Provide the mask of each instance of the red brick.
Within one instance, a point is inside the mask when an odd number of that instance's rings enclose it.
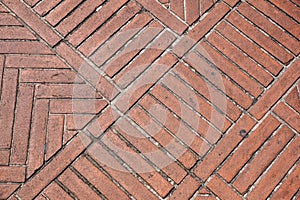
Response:
[[[99,0],[95,2],[96,1],[89,0],[91,1],[85,1],[68,16],[67,18],[63,19],[56,28],[61,34],[65,36],[69,33],[77,26],[89,15],[99,6],[105,1],[103,0]]]
[[[107,109],[102,112],[98,119],[94,121],[89,125],[88,130],[96,137],[98,137],[103,134],[105,130],[115,122],[119,116],[119,114],[110,107],[107,108]]]
[[[5,12],[9,12],[6,10],[7,9],[2,6],[4,5],[0,5],[0,13]]]
[[[101,66],[111,57],[124,45],[135,35],[145,26],[151,21],[151,17],[146,13],[142,13],[133,19],[122,31],[117,34],[110,40],[104,44],[93,53],[90,57],[90,58],[96,65],[100,67]]]
[[[100,112],[107,104],[106,100],[100,99],[71,99],[73,100],[65,99],[54,99],[50,101],[50,107],[51,113],[58,114],[70,114],[74,113],[89,114],[96,114]]]
[[[79,199],[93,199],[98,200],[103,199],[99,196],[86,184],[73,172],[69,169],[68,169],[57,179],[66,187]]]
[[[272,20],[276,22],[285,29],[294,35],[296,38],[300,39],[300,32],[296,30],[298,30],[298,26],[297,22],[296,22],[287,16],[277,8],[273,6],[269,3],[264,0],[265,1],[261,1],[249,0],[248,2],[254,6],[262,12],[267,16],[271,18]]]
[[[238,11],[243,15],[265,31],[290,50],[295,54],[299,54],[300,50],[300,42],[298,41],[283,30],[274,24],[270,22],[267,18],[247,4],[243,3],[238,7]]]
[[[0,13],[0,25],[2,26],[6,26],[23,25],[15,18],[14,17],[14,16],[9,13]]]
[[[172,200],[189,199],[190,199],[195,192],[200,186],[200,183],[194,179],[194,178],[189,175],[188,175],[171,196],[169,199]]]
[[[113,18],[109,20],[104,24],[94,33],[88,38],[86,40],[81,46],[80,44],[79,50],[85,55],[89,55],[93,52],[100,46],[115,32],[134,16],[140,9],[140,8],[137,4],[132,1],[130,1],[124,9],[121,9]]]
[[[76,136],[63,150],[58,153],[56,157],[49,163],[35,176],[27,182],[23,186],[18,193],[18,195],[21,199],[28,200],[32,199],[52,181],[57,176],[82,152],[89,143],[90,139],[86,137],[87,136],[81,134],[81,135]]]
[[[175,40],[175,37],[171,32],[167,31],[163,33],[159,37],[155,39],[151,45],[147,47],[145,51],[139,55],[137,59],[136,59],[131,63],[114,78],[114,81],[123,89],[126,87],[138,77],[147,67],[151,65],[164,50]]]
[[[59,42],[60,38],[45,22],[44,22],[36,15],[27,8],[22,2],[13,0],[3,0],[2,2],[14,12],[15,12],[18,17],[22,18],[23,21],[27,24],[38,34],[49,44],[53,46]],[[31,49],[33,47],[29,48],[27,49]]]
[[[36,97],[41,98],[79,98],[83,99],[88,98],[101,98],[101,96],[96,93],[89,85],[83,84],[51,84],[43,85],[45,84],[41,85],[37,85],[36,90]]]
[[[298,0],[291,0],[291,2],[292,2],[296,5],[300,6],[300,1]]]
[[[274,110],[274,111],[279,117],[285,121],[291,126],[298,132],[300,132],[300,118],[299,114],[295,112],[283,103],[281,102],[282,103],[278,104]]]
[[[8,199],[11,194],[18,188],[19,184],[0,184],[0,191],[1,191],[0,195],[0,199]]]
[[[190,85],[198,92],[202,95],[224,113],[234,121],[240,116],[241,112],[235,105],[224,96],[215,88],[213,87],[208,83],[200,76],[199,76],[195,73],[188,67],[183,64],[184,63],[179,63],[174,69],[174,73],[177,75]]]
[[[201,1],[200,2],[200,6],[199,11],[200,9],[200,15],[202,16],[204,13],[205,15],[205,12],[217,2],[208,0],[203,0]]]
[[[254,157],[233,182],[233,186],[238,189],[241,193],[245,193],[247,190],[267,167],[269,166],[272,161],[280,152],[290,140],[294,135],[292,131],[288,128],[284,126],[264,145],[259,153]]]
[[[226,59],[219,53],[211,47],[206,43],[201,43],[198,47],[197,45],[197,50],[202,53],[202,51],[203,51],[208,54],[207,59],[208,59],[218,68],[224,73],[232,79],[243,88],[254,96],[257,97],[262,93],[262,89],[261,85],[249,77],[242,71],[237,67],[231,63],[228,59]]]
[[[110,61],[103,66],[103,70],[111,77],[112,77],[125,67],[141,50],[145,48],[145,46],[155,38],[163,29],[162,25],[157,22],[152,22],[147,29],[142,31],[139,36],[132,41],[117,55]],[[122,73],[125,75],[127,74],[124,71],[128,71],[126,68]],[[142,58],[145,56],[145,53],[144,53],[139,57]],[[130,71],[132,74],[132,67],[128,67]],[[148,55],[152,57],[152,54]],[[148,50],[145,51],[149,51],[149,47]],[[142,65],[141,68],[143,69]]]
[[[47,160],[55,153],[61,148],[63,140],[64,122],[64,116],[60,115],[50,115],[49,118],[47,126],[46,148],[46,152],[45,159]]]
[[[182,34],[185,30],[187,28],[186,24],[174,16],[169,12],[160,4],[157,1],[153,0],[138,0],[139,3],[148,10],[155,16],[162,21],[165,25],[169,27],[174,31],[179,34]]]
[[[78,131],[74,130],[76,131],[65,130],[67,131],[64,131],[63,138],[63,143],[64,145],[71,140],[74,136],[75,135],[76,135]]]
[[[58,58],[57,56],[53,55],[42,55],[44,56],[36,55],[8,55],[6,59],[6,66],[7,68],[11,68],[14,67],[14,68],[18,67],[25,68],[40,68],[42,69],[47,68],[54,69],[58,68],[63,69],[67,69],[71,68],[69,67]]]
[[[233,199],[237,200],[239,199],[243,199],[243,198],[230,188],[230,186],[218,177],[217,176],[213,176],[213,178],[208,182],[207,187],[211,189],[219,198],[224,199]]]
[[[280,124],[274,117],[270,116],[268,116],[256,130],[251,133],[250,134],[249,138],[248,138],[240,145],[232,156],[228,159],[227,159],[225,163],[219,171],[218,173],[228,182],[230,182],[233,178],[250,158],[258,149],[270,136],[276,129]]]
[[[239,134],[240,130],[244,130],[248,133],[255,124],[255,121],[247,115],[243,115],[237,122],[229,131],[217,145],[203,160],[195,169],[194,172],[197,176],[203,180],[203,181],[207,179],[212,172],[217,168],[230,153],[242,139],[242,138]]]
[[[212,11],[204,18],[185,36],[174,46],[173,50],[174,52],[177,56],[181,57],[199,40],[214,26],[216,25],[221,18],[225,16],[225,15],[229,10],[228,6],[227,6],[223,3],[221,3],[216,5]]]
[[[179,80],[173,76],[169,74],[168,75],[164,77],[162,83],[175,93],[177,95],[191,107],[198,112],[209,121],[214,125],[222,132],[224,132],[230,127],[231,123],[228,119],[226,119],[224,115],[221,114],[210,105],[203,99],[197,95],[189,88]],[[199,130],[203,129],[205,130],[209,129],[213,129],[213,127],[209,124],[200,118],[199,117],[198,123],[204,123],[203,127],[199,128]],[[219,132],[218,134],[216,130],[214,135],[212,135],[208,136],[209,141],[216,141],[215,139],[211,140],[209,139],[215,138],[213,137],[218,138],[220,137]],[[197,131],[198,127],[194,127],[192,122],[191,126]],[[190,108],[187,108],[185,110],[185,106],[183,106],[183,112]],[[183,121],[185,115],[180,114],[180,118],[182,115]],[[190,116],[193,119],[197,118],[197,116],[194,117]],[[202,133],[205,138],[205,131]],[[188,119],[187,121],[185,122],[189,123]],[[200,126],[202,125],[198,124],[196,125]],[[177,101],[182,101],[178,99]]]
[[[75,164],[73,164],[74,168],[82,175],[96,188],[104,195],[109,199],[113,200],[122,199],[122,200],[131,199],[121,190],[107,177],[98,169],[90,162],[85,158],[80,156],[79,160],[77,160]]]
[[[25,2],[31,6],[33,6],[40,0],[25,0]]]
[[[16,70],[4,70],[3,77],[3,84],[1,90],[1,94],[0,115],[0,134],[1,138],[0,143],[0,148],[9,148],[11,144],[14,115],[16,97],[17,89],[17,85],[18,71]]]
[[[237,12],[233,12],[228,16],[227,20],[230,22],[245,34],[259,45],[269,52],[283,63],[287,63],[294,57],[281,47],[269,37],[265,35],[258,29],[254,27],[244,19],[241,15],[237,14]]]
[[[180,162],[187,168],[189,169],[190,168],[195,164],[196,160],[195,156],[187,149],[182,144],[177,141],[180,139],[175,138],[168,132],[164,129],[160,127],[159,128],[160,132],[154,132],[157,133],[152,136],[167,150]],[[139,103],[146,109],[164,125],[170,123],[172,120],[171,113],[169,111],[167,114],[167,120],[165,121],[164,117],[158,117],[163,113],[165,109],[161,107],[161,105],[151,97],[148,94],[146,97],[142,99]],[[153,133],[153,129],[155,124],[151,122],[151,126],[146,126],[150,129],[146,129],[144,126],[143,128],[149,133]],[[136,115],[140,117],[138,118],[134,118],[134,119],[138,124],[142,126],[144,124],[139,120],[144,118],[140,115]],[[145,113],[141,113],[143,114],[147,117],[146,120],[150,120],[149,116],[145,115]],[[149,109],[153,107],[154,108],[155,106],[155,109]],[[169,123],[168,119],[171,119]]]
[[[10,157],[10,150],[1,149],[0,152],[0,165],[8,165]]]
[[[249,193],[248,198],[249,200],[261,198],[266,198],[272,191],[275,186],[280,182],[283,177],[292,166],[297,160],[299,158],[300,150],[300,137],[296,137],[293,141],[284,152],[280,156],[268,171],[257,184],[255,188]]]
[[[299,13],[300,15],[300,13],[296,5],[289,1],[284,0],[283,2],[276,0],[272,0],[271,2],[287,13],[287,14],[291,16],[299,22],[300,20]]]
[[[51,25],[56,26],[58,23],[60,21],[70,12],[78,5],[82,2],[81,1],[71,0],[66,0],[64,1],[63,1],[57,6],[52,10],[51,11],[45,18]]]
[[[256,79],[265,86],[268,86],[269,84],[273,79],[271,75],[264,70],[247,56],[243,54],[240,50],[233,45],[222,37],[218,34],[218,33],[215,32],[211,33],[207,40],[213,45],[230,59],[237,64],[248,73]],[[259,90],[254,94],[258,95],[261,90],[257,89],[253,91]],[[242,83],[244,82],[237,81],[237,83]]]
[[[192,24],[200,15],[200,3],[199,1],[187,0],[185,2],[186,17],[186,21],[188,24]]]
[[[117,125],[116,130],[132,144],[145,156],[158,167],[177,183],[178,183],[183,179],[186,174],[186,172],[176,163],[172,160],[157,147],[151,142],[147,139],[145,135],[144,135],[130,124],[129,122],[124,119],[118,121]]]
[[[77,46],[81,43],[94,31],[101,25],[115,12],[128,0],[120,0],[122,1],[113,2],[111,1],[104,5],[100,10],[89,17],[76,31],[72,33],[68,40],[69,40],[69,42],[75,46]],[[98,47],[98,46],[99,45],[95,46]]]
[[[165,197],[173,187],[170,183],[166,180],[149,164],[137,153],[127,146],[127,144],[123,141],[115,134],[111,131],[109,131],[101,140],[117,155],[136,172],[151,186],[157,191],[160,196]]]
[[[117,95],[119,91],[104,77],[95,69],[91,66],[85,61],[84,61],[82,57],[75,52],[65,43],[61,43],[57,48],[58,53],[75,69],[76,72],[80,74],[91,83],[96,89],[100,91],[103,96],[111,100],[112,99]]]
[[[79,83],[83,83],[83,80],[78,77],[75,73],[74,71],[68,69],[54,70],[33,70],[27,69],[29,70],[22,70],[20,74],[20,82],[33,83]]]
[[[106,151],[99,143],[94,143],[93,145],[89,147],[88,152],[91,157],[105,170],[115,179],[130,193],[137,199],[146,199],[153,200],[158,198],[153,194],[140,182],[131,174]]]
[[[300,70],[298,70],[300,66],[300,60],[298,60],[290,66],[287,70],[272,86],[256,104],[250,109],[250,113],[256,117],[257,119],[261,119],[263,116],[274,104],[288,89],[295,81],[300,75]]]
[[[118,99],[117,100],[115,106],[124,112],[128,110],[151,86],[158,80],[175,64],[176,60],[175,56],[169,53],[167,54],[166,54],[162,57],[155,63],[150,66],[148,71],[142,75],[141,76],[138,80],[134,82],[126,92]]]
[[[170,10],[176,14],[176,15],[182,19],[184,19],[185,15],[184,17],[184,1],[178,0],[170,0]]]
[[[245,93],[239,88],[223,76],[206,62],[204,59],[199,56],[194,52],[190,52],[185,58],[185,62],[186,60],[192,67],[196,69],[196,71],[202,75],[207,79],[225,94],[232,98],[235,101],[240,105],[245,108],[247,108],[251,105],[252,101],[250,96],[249,96]]]
[[[270,71],[273,75],[276,75],[281,71],[282,67],[279,63],[274,60],[257,46],[251,42],[251,41],[244,37],[228,24],[229,23],[222,22],[217,28],[218,31],[236,45],[247,54],[259,63],[265,68]]]
[[[44,0],[42,1],[35,6],[34,9],[39,15],[43,16],[51,10],[58,4],[63,0]]]
[[[73,198],[66,192],[55,182],[52,183],[47,187],[43,193],[48,199],[53,199],[53,200],[57,199],[55,200],[61,199],[72,200]]]
[[[300,184],[300,167],[298,166],[296,166],[296,167],[287,178],[280,187],[274,194],[272,197],[272,199],[276,200],[285,199],[292,199],[293,195],[296,193],[299,188],[298,187]]]
[[[29,177],[43,164],[44,160],[44,151],[46,139],[46,135],[48,116],[48,111],[49,101],[47,100],[36,100],[34,104],[34,108],[33,112],[31,129],[29,141],[28,157],[27,161],[28,165],[27,172],[27,177]]]
[[[197,196],[193,199],[196,200],[214,200],[217,198],[213,196]]]
[[[40,42],[36,41],[12,41],[6,40],[8,41],[0,41],[0,53],[15,54],[52,54],[52,53],[48,48],[47,46]]]
[[[1,33],[0,39],[13,39],[18,40],[16,39],[27,40],[36,40],[36,38],[27,28],[15,26],[9,26],[7,27],[0,27],[0,35]]]
[[[199,155],[202,156],[208,151],[209,147],[208,143],[198,136],[193,132],[177,118],[176,118],[170,114],[171,118],[167,120],[174,124],[164,124],[168,129],[179,138],[194,151]],[[160,101],[172,110],[177,115],[183,120],[187,121],[191,121],[192,125],[198,125],[199,130],[202,130],[199,134],[203,134],[201,132],[204,132],[203,135],[210,130],[208,127],[204,127],[200,128],[201,126],[195,119],[197,120],[197,115],[187,108],[183,108],[183,104],[176,99],[176,97],[172,96],[168,91],[159,86],[154,88],[154,89],[151,93]],[[210,140],[216,140],[211,135],[207,134]],[[212,131],[215,137],[219,137],[220,136]]]
[[[33,86],[24,85],[20,85],[19,88],[18,100],[16,105],[16,109],[14,125],[14,129],[12,145],[11,163],[14,164],[25,164],[26,162],[27,153],[26,149],[27,149],[30,132],[31,115],[32,111],[33,103],[33,96],[34,90]]]
[[[285,100],[286,100],[287,103],[294,109],[300,113],[300,97],[299,90],[296,86],[288,95]]]
[[[3,80],[3,76],[4,70],[5,60],[7,60],[7,58],[3,56],[0,56],[0,79]],[[0,81],[0,88],[2,88],[2,81]]]
[[[26,168],[22,166],[0,166],[0,181],[3,182],[21,182],[25,181],[25,170]]]
[[[239,0],[226,0],[224,1],[232,7],[234,7],[235,6],[238,1],[239,3]]]
[[[66,128],[69,130],[78,130],[82,129],[93,119],[94,115],[84,114],[72,114],[70,115],[66,115]]]

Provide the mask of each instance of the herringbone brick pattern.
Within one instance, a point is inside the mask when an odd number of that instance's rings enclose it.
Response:
[[[300,2],[296,0],[198,0],[31,0],[1,0],[0,8],[0,199],[197,199],[299,199],[300,113],[300,27]]]

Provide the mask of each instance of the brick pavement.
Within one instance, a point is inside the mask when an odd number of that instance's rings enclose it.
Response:
[[[299,199],[300,111],[300,59],[300,4],[299,0],[198,0],[45,0],[1,0],[0,5],[0,123],[0,199],[196,199]]]

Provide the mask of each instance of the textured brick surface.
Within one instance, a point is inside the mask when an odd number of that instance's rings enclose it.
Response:
[[[299,0],[199,0],[79,0],[1,0],[0,8],[0,199],[44,199],[181,199],[209,200],[216,199],[299,199],[300,113],[300,63]]]

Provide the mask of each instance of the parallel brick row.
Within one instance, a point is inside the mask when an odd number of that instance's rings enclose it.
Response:
[[[193,1],[185,0],[124,0],[120,1],[90,0],[30,0],[18,1],[4,0],[0,5],[0,101],[0,199],[163,199],[254,199],[263,198],[280,199],[284,198],[297,199],[299,195],[299,134],[300,130],[299,71],[300,36],[299,31],[299,2],[286,0],[239,1],[235,0],[214,1],[210,0]]]

